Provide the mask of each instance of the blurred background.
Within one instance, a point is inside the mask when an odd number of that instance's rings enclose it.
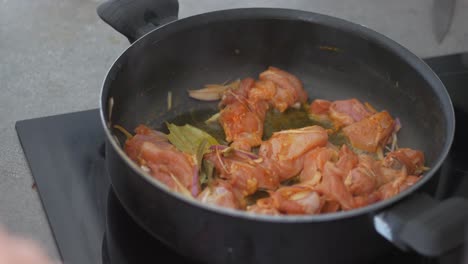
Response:
[[[59,256],[38,196],[33,185],[33,180],[14,129],[14,123],[18,120],[97,108],[101,82],[112,63],[129,44],[127,40],[99,19],[95,10],[100,1],[96,0],[0,0],[0,139],[2,143],[0,154],[0,222],[13,232],[31,237],[40,242],[52,256]],[[306,10],[331,15],[364,25],[385,35],[404,46],[419,56],[424,58],[468,51],[468,0],[456,0],[452,18],[446,22],[447,7],[442,2],[451,2],[447,0],[345,0],[275,0],[179,0],[180,6],[179,18],[216,10],[245,7],[277,7]],[[447,27],[436,24],[445,23]]]

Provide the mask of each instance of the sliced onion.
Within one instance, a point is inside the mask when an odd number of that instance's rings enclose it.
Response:
[[[300,109],[301,107],[301,103],[299,102],[297,102],[291,106],[292,108],[296,109]]]
[[[209,124],[213,122],[218,121],[218,120],[220,116],[220,112],[217,112],[217,113],[213,115],[205,121],[205,124]]]
[[[208,148],[213,151],[217,150],[220,151],[221,151],[227,148],[228,148],[228,146],[222,145],[213,145]]]
[[[172,92],[170,91],[168,91],[167,98],[167,109],[170,110],[171,110],[172,106]]]
[[[383,160],[384,158],[383,150],[382,147],[378,147],[376,152],[377,156],[377,157],[379,160]]]
[[[145,166],[146,165],[141,165],[140,168],[144,171],[148,173],[150,172],[150,171],[149,167]]]
[[[397,136],[395,131],[392,135],[392,141],[390,150],[392,151],[392,152],[396,150],[397,146]]]
[[[185,196],[190,197],[192,197],[191,194],[187,188],[179,181],[177,177],[176,177],[171,173],[169,173],[171,177],[179,188],[180,190],[179,194],[180,193]]]
[[[198,183],[199,183],[199,170],[198,166],[194,166],[193,173],[192,186],[191,190],[192,194],[193,197],[197,197],[200,191],[200,187]]]
[[[220,100],[223,94],[228,88],[228,86],[218,85],[208,85],[204,88],[195,90],[189,90],[188,92],[190,97],[200,100],[205,101],[213,101]]]
[[[240,157],[242,157],[258,161],[258,162],[262,162],[263,161],[260,156],[259,156],[254,153],[237,149],[232,148],[224,145],[212,145],[211,147],[210,145],[210,150],[215,151],[219,151],[223,152],[224,151],[231,150],[237,155]]]
[[[236,154],[239,156],[248,158],[253,160],[257,160],[261,158],[257,155],[251,152],[240,150],[235,149]]]
[[[402,127],[400,119],[397,117],[395,120],[395,132],[398,132]]]
[[[220,164],[225,172],[228,173],[229,173],[229,172],[226,167],[222,159],[221,158],[220,152],[219,149],[215,149],[216,155],[217,158],[220,163]]]
[[[113,127],[118,130],[125,135],[127,139],[130,139],[134,136],[126,130],[126,129],[119,125],[114,125]]]
[[[370,103],[366,102],[364,104],[371,113],[374,114],[378,112]]]

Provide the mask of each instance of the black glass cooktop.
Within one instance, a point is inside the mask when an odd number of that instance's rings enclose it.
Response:
[[[94,263],[99,264],[158,263],[169,261],[173,263],[195,263],[178,255],[140,228],[124,210],[110,187],[110,182],[105,169],[103,148],[104,136],[100,123],[98,109],[86,111],[21,121],[17,122],[16,128],[34,178],[60,253],[65,263],[70,264]],[[443,174],[451,177],[442,177],[437,194],[440,198],[452,196],[468,196],[468,166],[465,156],[468,145],[468,101],[468,58],[466,54],[455,55],[433,58],[426,60],[446,85],[456,108],[457,127],[454,145],[442,169]],[[462,263],[461,256],[463,251],[459,250],[441,259],[427,259],[410,252],[403,252],[396,249],[376,259],[374,263]]]

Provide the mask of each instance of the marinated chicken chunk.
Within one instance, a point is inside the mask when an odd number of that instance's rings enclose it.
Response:
[[[298,174],[303,169],[303,161],[305,153],[314,148],[324,146],[327,144],[328,135],[325,129],[319,126],[310,126],[305,128],[289,130],[284,130],[273,134],[273,136],[268,140],[263,142],[261,146],[260,145],[259,156],[263,158],[267,168],[268,168],[274,173],[279,176],[280,180],[285,180]]]
[[[264,165],[260,157],[256,158],[254,154],[248,155],[240,151],[234,149],[229,152],[225,151],[227,147],[222,150],[214,148],[215,150],[205,155],[205,159],[213,163],[218,173],[219,178],[224,179],[232,185],[232,187],[241,193],[244,197],[248,195],[252,194],[260,188],[266,190],[273,190],[277,188],[279,184],[279,179],[278,175],[272,172],[267,168]]]
[[[224,181],[220,180],[213,183],[213,186],[205,188],[198,196],[197,199],[201,202],[207,204],[219,206],[227,208],[236,209],[241,209],[239,200],[234,193],[232,186],[228,183]]]
[[[309,108],[309,114],[318,119],[332,121],[337,129],[339,128],[350,125],[363,119],[373,114],[374,113],[358,100],[354,98],[350,99],[333,101],[333,102],[321,99],[317,99],[312,102]]]
[[[233,147],[244,150],[249,150],[253,147],[260,145],[263,134],[263,129],[266,112],[270,107],[277,109],[282,112],[289,107],[306,102],[307,95],[302,86],[302,83],[293,75],[274,67],[270,67],[267,71],[261,73],[257,82],[250,78],[243,79],[237,89],[229,89],[224,92],[220,105],[221,109],[219,121],[223,128],[226,135],[226,141],[231,142]]]
[[[329,112],[330,118],[334,121],[337,126],[347,126],[360,121],[365,118],[370,116],[371,112],[359,101],[355,98],[347,100],[341,100],[335,101],[330,105]]]
[[[190,156],[178,150],[168,142],[166,137],[162,136],[160,132],[155,131],[143,126],[139,126],[136,130],[137,134],[125,142],[125,150],[131,159],[136,162],[139,166],[153,177],[161,182],[173,190],[188,196],[192,196],[190,191],[193,184],[193,178],[195,166]]]
[[[300,186],[292,186],[288,187],[282,187],[272,193],[270,197],[257,200],[256,204],[247,207],[247,211],[258,213],[273,215],[284,214],[290,215],[301,214],[315,214],[319,212],[323,204],[323,202],[318,193],[306,187]]]
[[[248,99],[248,94],[254,83],[252,79],[248,78],[241,81],[238,89],[234,90],[229,89],[225,93],[220,104],[223,108],[220,113],[219,121],[225,132],[227,142],[233,142],[233,147],[248,151],[252,147],[260,145],[262,141],[263,129],[263,125],[268,105],[265,101],[259,100],[254,101]]]
[[[347,126],[343,128],[343,132],[349,139],[353,147],[364,150],[370,152],[376,152],[379,147],[383,147],[387,143],[388,139],[393,131],[395,122],[388,112],[383,111],[365,118],[364,118],[359,121]]]

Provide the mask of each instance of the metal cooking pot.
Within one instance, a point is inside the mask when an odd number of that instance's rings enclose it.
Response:
[[[360,263],[370,260],[395,245],[403,249],[412,249],[429,256],[439,255],[459,245],[463,240],[463,232],[459,232],[468,217],[468,203],[461,199],[452,199],[441,202],[432,198],[439,177],[438,170],[448,153],[454,136],[454,113],[451,101],[441,81],[421,59],[390,39],[363,26],[325,15],[295,10],[260,8],[237,9],[212,12],[177,20],[178,4],[176,0],[111,0],[98,7],[99,16],[129,39],[132,45],[122,53],[110,69],[104,81],[101,97],[101,117],[106,136],[106,158],[113,188],[119,200],[133,218],[150,233],[184,256],[208,263]],[[415,185],[392,198],[360,209],[320,215],[270,217],[209,206],[181,196],[150,177],[128,158],[121,147],[123,139],[117,140],[111,125],[118,124],[130,130],[142,122],[158,129],[164,121],[190,112],[217,108],[215,103],[201,103],[189,98],[186,90],[198,88],[207,83],[220,83],[233,78],[254,76],[271,65],[287,70],[302,80],[310,97],[333,100],[354,97],[366,101],[399,117],[403,126],[399,139],[400,145],[422,150],[431,169]],[[167,110],[167,92],[172,91],[173,105],[171,110]]]

